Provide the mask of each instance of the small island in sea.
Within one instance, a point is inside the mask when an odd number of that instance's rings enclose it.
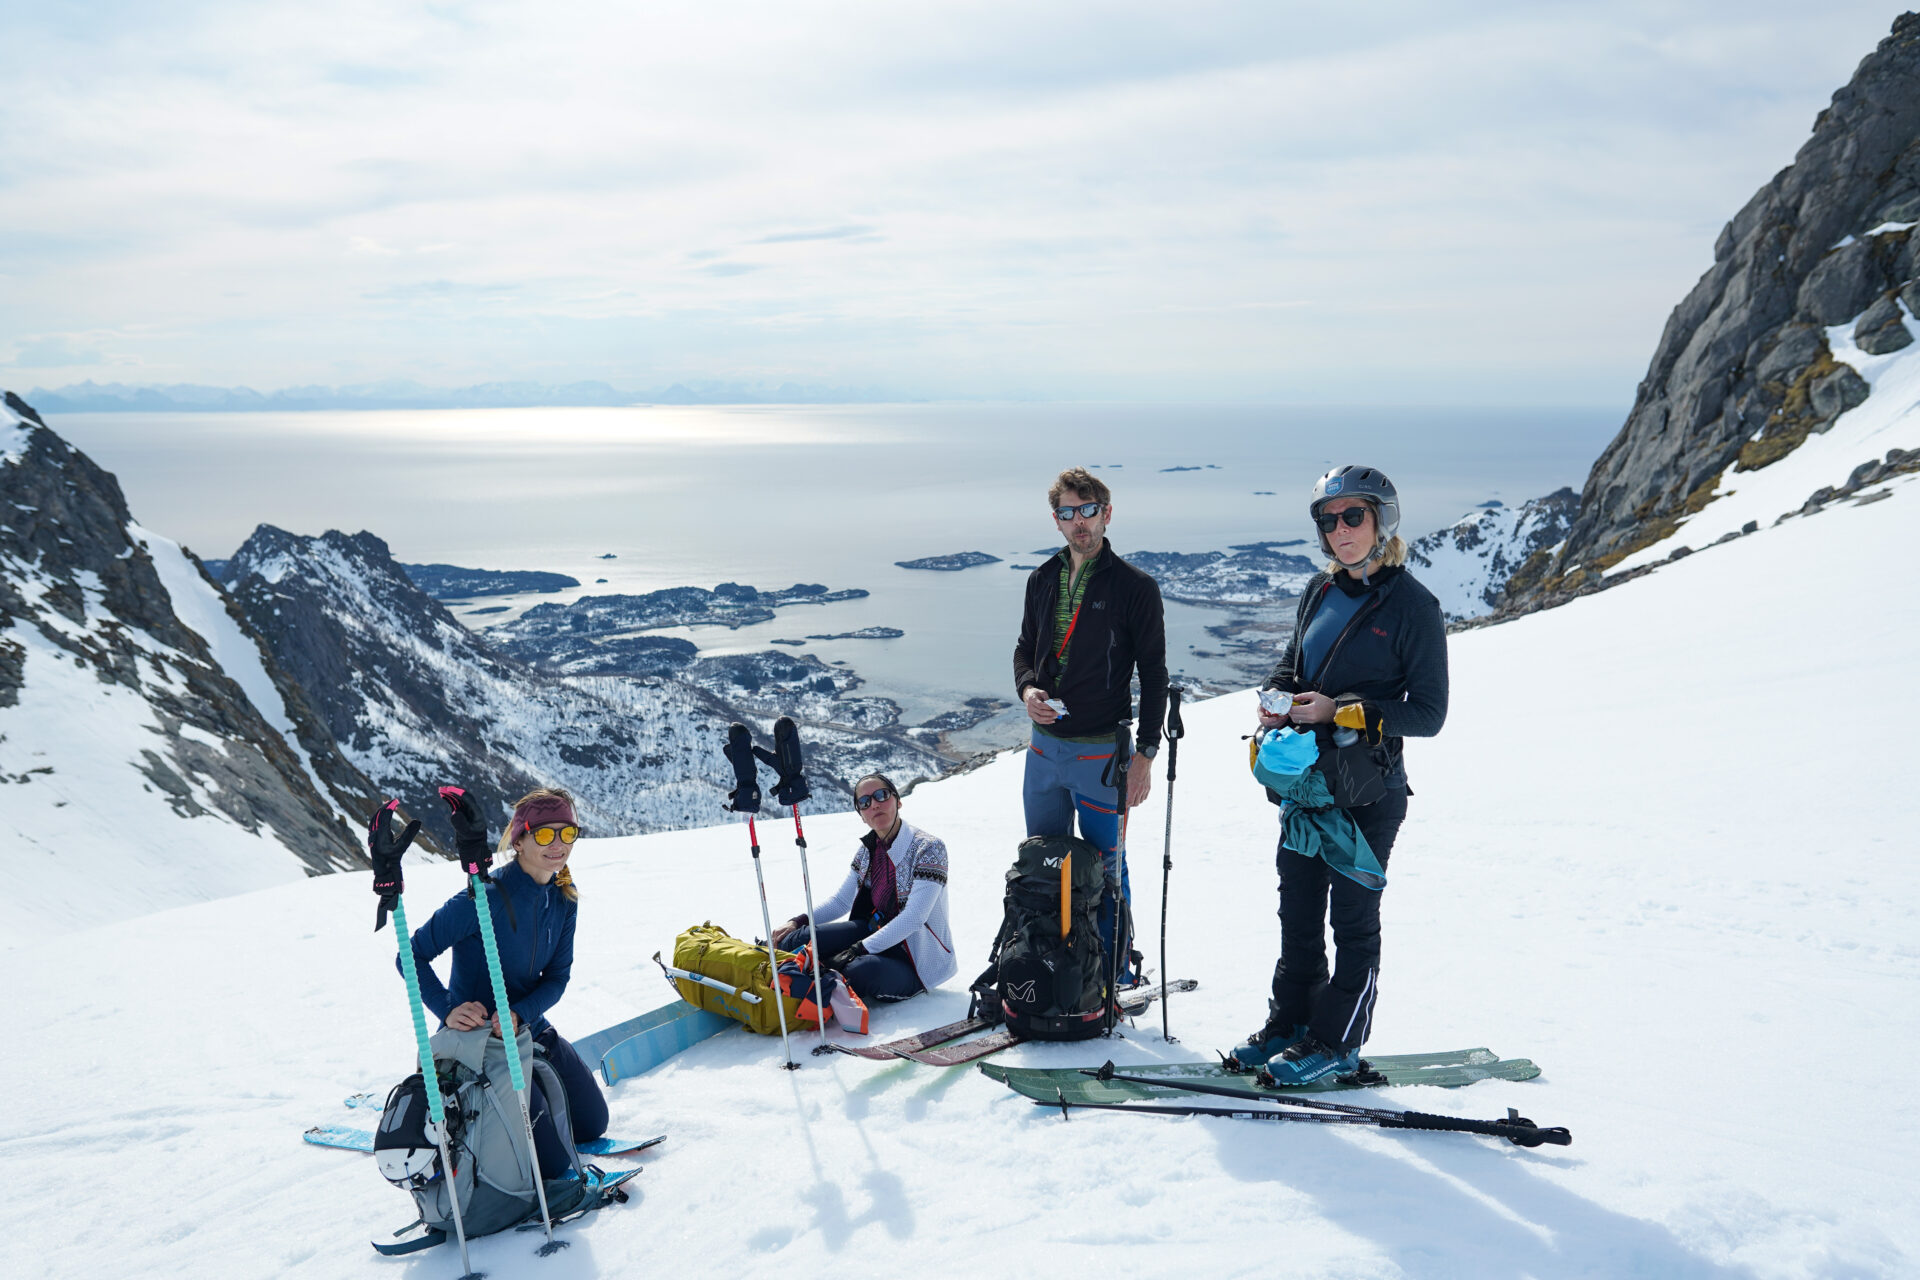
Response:
[[[531,592],[548,593],[579,586],[579,580],[563,574],[532,571],[503,571],[463,568],[446,564],[400,564],[400,568],[415,585],[435,599],[446,600]]]
[[[955,571],[987,564],[1000,562],[1000,558],[983,552],[970,551],[968,552],[920,558],[915,560],[895,562],[897,567],[916,570]]]
[[[805,639],[813,641],[824,641],[854,639],[901,639],[906,633],[901,629],[884,626],[867,626],[852,631],[830,634],[810,634]]]

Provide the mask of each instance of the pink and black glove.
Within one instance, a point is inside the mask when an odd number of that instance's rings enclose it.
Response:
[[[493,851],[488,839],[485,817],[469,792],[458,786],[442,786],[437,792],[449,807],[451,824],[456,835],[456,852],[463,869],[471,876],[483,876],[489,871]]]
[[[393,828],[393,819],[399,808],[398,800],[391,799],[375,811],[369,825],[368,848],[374,872],[373,887],[379,899],[376,921],[376,932],[384,928],[389,912],[397,903],[404,887],[401,866],[402,856],[417,834],[421,825],[418,820],[409,821],[396,837]]]

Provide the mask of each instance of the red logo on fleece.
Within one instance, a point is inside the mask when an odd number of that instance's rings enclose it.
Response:
[[[1377,626],[1373,626],[1369,629],[1376,635],[1386,639],[1388,632]]]

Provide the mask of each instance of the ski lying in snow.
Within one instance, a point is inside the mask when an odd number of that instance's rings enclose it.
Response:
[[[1118,1103],[1175,1097],[1194,1092],[1179,1085],[1188,1081],[1204,1084],[1220,1096],[1260,1099],[1365,1088],[1416,1085],[1456,1088],[1486,1080],[1526,1081],[1541,1074],[1537,1065],[1526,1059],[1503,1060],[1486,1048],[1439,1053],[1404,1055],[1376,1055],[1362,1060],[1367,1073],[1325,1078],[1306,1085],[1282,1089],[1260,1086],[1252,1076],[1231,1073],[1215,1063],[1143,1064],[1118,1069],[1135,1080],[1099,1080],[1081,1068],[1049,1069],[1011,1067],[983,1062],[981,1072],[1031,1099],[1051,1103]]]
[[[384,1242],[377,1240],[369,1242],[375,1250],[385,1256],[401,1256],[438,1246],[450,1238],[448,1233],[430,1227],[418,1238],[412,1240]],[[621,1185],[641,1172],[639,1168],[610,1172],[588,1168],[589,1194],[612,1195],[616,1201],[625,1199],[626,1193],[619,1190]],[[396,1236],[405,1234],[420,1224],[416,1222],[396,1232]],[[540,1225],[536,1217],[533,1227]]]
[[[889,1061],[909,1053],[918,1052],[992,1026],[992,1022],[979,1018],[969,1018],[903,1038],[875,1045],[852,1045],[837,1041],[829,1041],[812,1049],[815,1055],[836,1052],[879,1061]]]
[[[305,1130],[304,1140],[310,1144],[371,1154],[373,1150],[373,1133],[369,1130],[333,1125],[318,1125]],[[602,1157],[631,1155],[664,1142],[667,1135],[660,1135],[637,1141],[603,1137],[576,1144],[576,1148],[582,1156]]]
[[[991,1034],[977,1039],[945,1044],[922,1050],[899,1050],[895,1056],[928,1065],[945,1067],[965,1064],[1024,1042],[1026,1038],[1003,1028]],[[1143,1011],[1160,993],[1161,987],[1156,983],[1149,987],[1135,987],[1124,992],[1120,999],[1122,1017],[1133,1017]],[[1169,982],[1165,988],[1169,993],[1190,991],[1198,988],[1197,980],[1188,979]]]

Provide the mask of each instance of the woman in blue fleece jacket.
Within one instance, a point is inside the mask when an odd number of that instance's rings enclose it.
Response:
[[[563,790],[540,789],[519,801],[498,849],[514,859],[490,873],[485,886],[514,1029],[525,1025],[563,1082],[575,1143],[602,1136],[608,1123],[608,1107],[591,1070],[545,1016],[564,994],[571,973],[578,897],[567,863],[579,834],[571,796]],[[464,889],[449,899],[411,938],[424,1003],[451,1029],[464,1031],[491,1024],[496,1035],[501,1032],[475,904]],[[533,1084],[535,1141],[546,1176],[556,1176],[568,1167],[567,1153],[556,1132],[538,1081]],[[453,952],[450,981],[443,985],[430,963],[448,950]]]

